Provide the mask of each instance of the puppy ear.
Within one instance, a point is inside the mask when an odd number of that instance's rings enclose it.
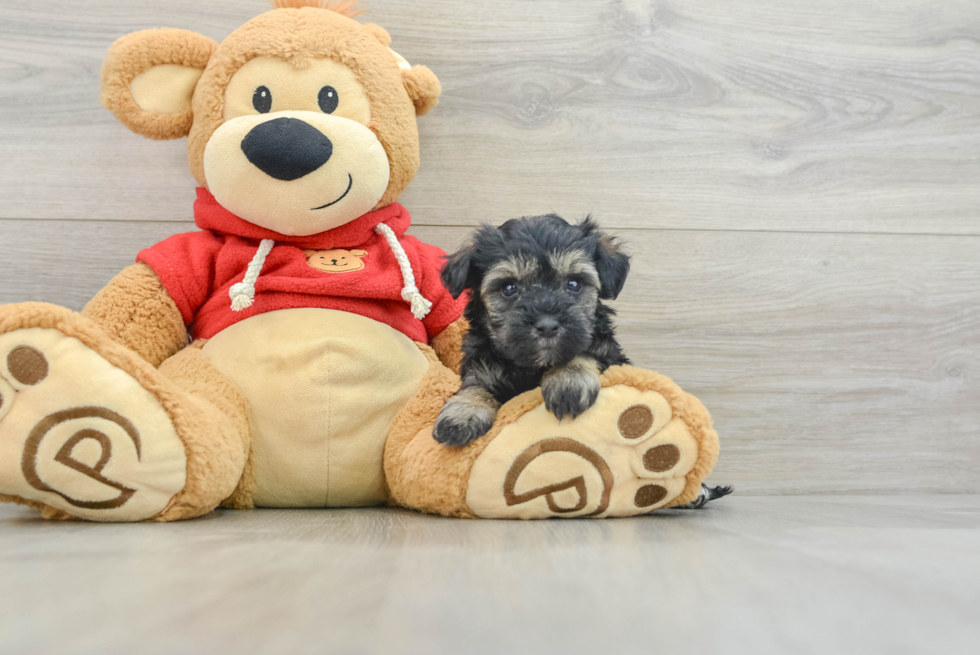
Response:
[[[630,257],[621,251],[619,243],[615,239],[598,231],[598,224],[589,216],[581,223],[580,228],[587,234],[595,235],[597,239],[594,261],[600,282],[599,299],[613,300],[618,297],[624,285],[630,269]]]
[[[479,275],[473,262],[474,246],[468,246],[447,257],[440,273],[443,283],[454,299],[458,298],[465,290],[476,288],[479,284]]]
[[[190,31],[166,28],[146,30],[130,34],[121,38],[111,46],[102,67],[101,104],[113,112],[117,119],[137,134],[153,139],[162,140],[181,138],[189,133],[193,119],[191,100],[197,84],[217,44],[210,39]]]

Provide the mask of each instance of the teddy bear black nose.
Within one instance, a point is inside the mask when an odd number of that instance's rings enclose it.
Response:
[[[309,124],[299,119],[283,117],[262,123],[253,128],[243,139],[241,147],[248,160],[263,172],[276,179],[286,181],[296,180],[318,169],[328,161],[332,154],[332,143],[324,134]]]

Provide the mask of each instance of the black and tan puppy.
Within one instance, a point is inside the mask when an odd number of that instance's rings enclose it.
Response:
[[[594,404],[600,389],[600,373],[610,366],[629,363],[615,338],[612,322],[614,311],[600,301],[617,298],[629,272],[629,259],[611,238],[599,232],[597,224],[589,217],[576,226],[555,215],[510,220],[497,229],[485,225],[477,231],[470,245],[449,257],[441,272],[443,281],[454,298],[471,289],[471,299],[464,313],[471,326],[464,340],[460,391],[446,402],[434,427],[434,439],[449,446],[462,446],[488,432],[502,403],[525,391],[541,386],[546,408],[558,418],[578,416]]]

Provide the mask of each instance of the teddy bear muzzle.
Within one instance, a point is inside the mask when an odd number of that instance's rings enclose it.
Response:
[[[333,153],[333,145],[329,138],[307,122],[294,118],[281,117],[259,124],[250,130],[241,143],[242,150],[248,160],[261,171],[277,180],[292,181],[303,177],[317,170],[329,161]]]
[[[352,221],[373,209],[388,188],[390,172],[388,157],[376,134],[366,125],[354,120],[317,112],[288,110],[269,114],[248,115],[229,119],[211,135],[204,154],[204,166],[209,190],[223,207],[249,222],[284,235],[305,236],[320,233]]]

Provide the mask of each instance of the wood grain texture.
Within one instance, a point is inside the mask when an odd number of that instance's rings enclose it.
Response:
[[[713,415],[722,440],[722,456],[712,479],[748,493],[980,492],[980,237],[623,230],[618,232],[633,254],[633,269],[618,306],[621,342],[637,365],[659,370],[702,399]],[[188,223],[138,223],[59,221],[0,221],[0,279],[18,281],[0,288],[0,303],[42,299],[78,309],[143,247],[193,227]],[[468,228],[416,227],[413,234],[452,251],[468,236]]]
[[[13,654],[142,653],[289,654],[328,653],[420,655],[514,653],[546,655],[675,653],[679,655],[825,653],[966,655],[980,639],[980,559],[980,496],[746,498],[733,495],[700,512],[672,510],[650,517],[596,521],[466,521],[429,517],[396,510],[226,511],[183,524],[110,525],[44,522],[26,509],[0,506],[0,651]]]
[[[397,49],[414,62],[429,64],[441,77],[446,91],[441,107],[421,121],[424,168],[404,198],[423,224],[468,225],[554,209],[566,213],[595,212],[610,226],[702,229],[980,234],[980,14],[974,0],[896,0],[885,5],[844,0],[763,0],[745,4],[720,0],[498,0],[487,4],[465,0],[373,0],[367,18],[389,27]],[[180,221],[191,184],[182,142],[152,143],[131,135],[98,105],[98,70],[107,45],[126,32],[163,25],[193,29],[218,40],[267,6],[263,0],[50,0],[0,3],[0,200],[0,218]]]

